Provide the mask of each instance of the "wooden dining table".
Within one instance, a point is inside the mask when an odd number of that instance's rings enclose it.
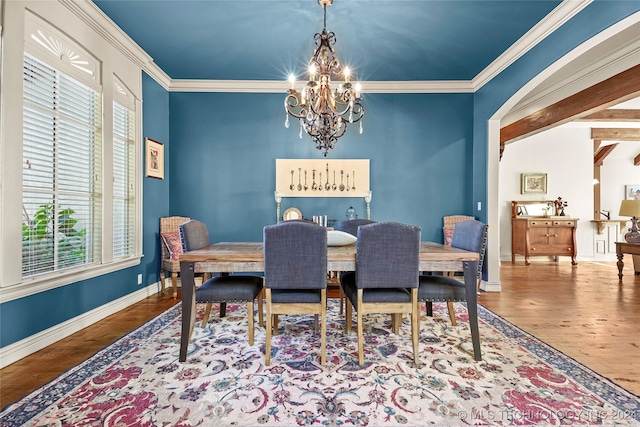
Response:
[[[179,358],[180,363],[186,361],[189,338],[195,318],[195,286],[194,279],[195,273],[219,273],[223,274],[242,273],[259,273],[264,271],[263,242],[219,242],[202,249],[186,252],[180,255],[182,300],[182,325]],[[455,248],[432,242],[421,242],[419,271],[464,271],[464,278],[469,315],[477,315],[477,272],[479,257],[478,253]],[[327,248],[327,271],[356,271],[356,243],[345,246],[332,246]],[[476,323],[471,322],[474,359],[480,362],[481,356],[479,334]]]

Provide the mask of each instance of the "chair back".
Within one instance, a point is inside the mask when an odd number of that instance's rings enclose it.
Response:
[[[357,236],[358,227],[362,225],[366,225],[371,224],[377,222],[372,220],[366,219],[353,219],[351,220],[346,220],[338,222],[334,225],[334,229],[352,234],[353,236]]]
[[[451,246],[451,243],[453,232],[457,223],[468,220],[473,220],[476,218],[472,216],[462,215],[452,215],[448,216],[444,216],[443,219],[444,226],[443,231],[444,244],[447,246]]]
[[[358,288],[418,288],[419,276],[419,261],[421,234],[421,227],[393,222],[379,222],[358,227],[356,253],[356,283]]]
[[[457,223],[454,230],[451,246],[457,248],[479,253],[478,272],[478,278],[482,273],[483,263],[486,249],[487,231],[488,226],[480,221],[474,220],[468,220]]]
[[[265,287],[275,289],[325,289],[327,285],[327,229],[312,222],[300,221],[284,221],[277,224],[265,226],[263,231],[264,247],[264,273]]]
[[[162,217],[159,219],[160,223],[159,230],[160,234],[161,258],[163,260],[169,260],[171,255],[167,246],[163,241],[162,236],[163,233],[177,233],[179,236],[179,226],[184,223],[190,220],[190,217],[173,216],[168,217]]]
[[[210,245],[210,241],[207,227],[203,222],[196,220],[191,220],[179,226],[182,247],[184,252],[195,250],[207,247]]]

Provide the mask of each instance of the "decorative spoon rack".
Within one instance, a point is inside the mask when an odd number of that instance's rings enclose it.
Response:
[[[282,197],[363,197],[369,194],[369,159],[346,159],[320,160],[298,159],[276,159],[276,190]]]

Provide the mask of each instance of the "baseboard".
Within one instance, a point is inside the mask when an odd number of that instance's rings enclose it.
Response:
[[[480,289],[483,291],[488,292],[501,292],[501,286],[500,282],[488,282],[483,280],[480,285]]]
[[[50,328],[7,346],[0,348],[0,369],[5,367],[23,358],[79,331],[86,327],[99,321],[144,299],[157,293],[160,288],[159,281],[148,286],[81,315],[56,325]]]
[[[605,255],[598,255],[597,257],[589,256],[576,256],[576,262],[616,262],[617,258],[616,253],[612,253]],[[554,261],[552,256],[533,256],[529,259],[531,263],[541,262],[545,262],[545,263]],[[515,264],[524,264],[524,256],[520,255],[516,255],[515,260]],[[511,255],[506,256],[501,256],[500,261],[502,263],[511,263]],[[558,260],[560,262],[571,262],[571,258],[568,256],[560,256]]]

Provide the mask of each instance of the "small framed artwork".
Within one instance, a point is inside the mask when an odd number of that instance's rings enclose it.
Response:
[[[146,137],[146,176],[159,179],[164,179],[164,144]]]
[[[626,185],[625,188],[625,198],[628,200],[640,200],[640,185]]]
[[[547,174],[543,173],[522,173],[521,176],[521,194],[531,193],[546,194],[547,192]]]

